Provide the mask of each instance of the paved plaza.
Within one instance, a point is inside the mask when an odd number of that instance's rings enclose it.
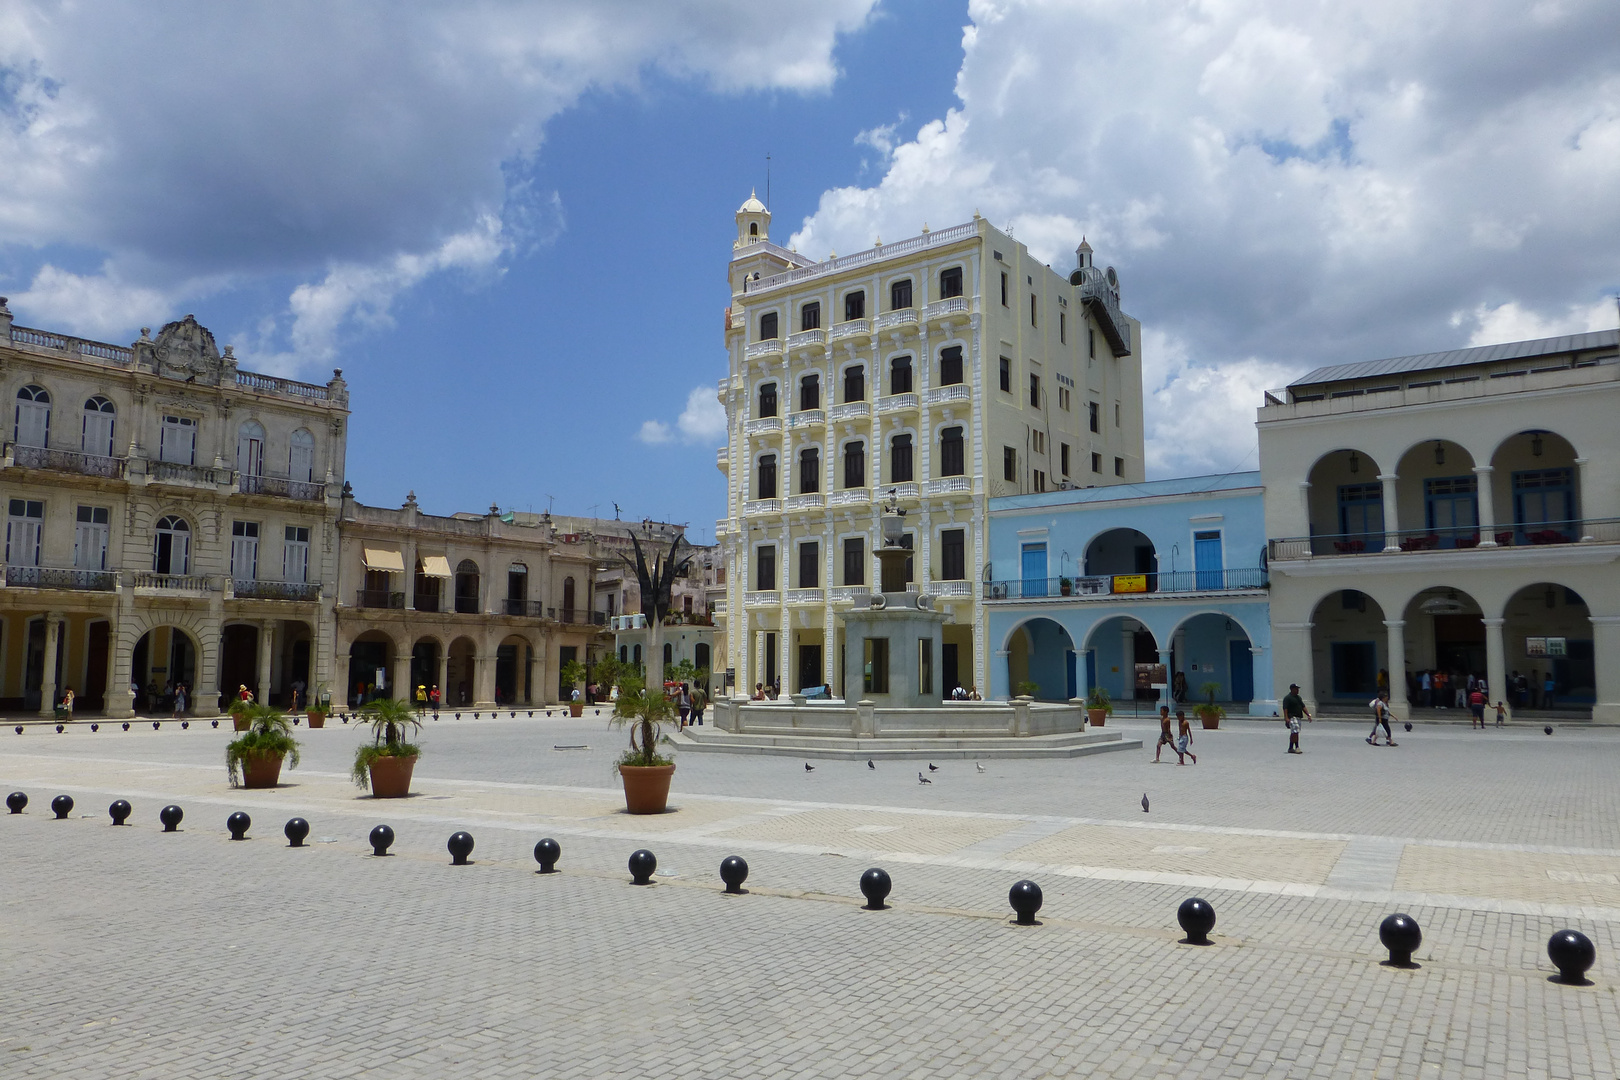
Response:
[[[412,799],[378,803],[349,785],[346,765],[360,734],[340,724],[301,734],[304,762],[273,792],[232,791],[224,779],[225,729],[35,727],[0,740],[0,788],[29,792],[28,813],[2,817],[5,1008],[0,1021],[0,1074],[8,1077],[873,1076],[1615,1077],[1617,1069],[1620,895],[1619,730],[1578,726],[1489,729],[1421,724],[1395,748],[1368,748],[1362,724],[1306,724],[1303,756],[1287,756],[1281,725],[1248,720],[1195,736],[1199,765],[1151,764],[1154,727],[1125,717],[1116,723],[1147,750],[1060,761],[944,762],[923,786],[914,763],[850,763],[723,755],[681,756],[669,815],[629,818],[609,766],[623,737],[602,719],[512,718],[430,722]],[[1587,988],[1550,983],[1545,940],[1566,925],[1590,935],[1600,956]],[[1376,925],[1393,910],[1409,911],[1425,930],[1415,971],[1383,967]],[[1175,906],[1201,894],[1219,913],[1212,948],[1179,945]],[[1006,890],[1028,876],[1046,893],[1038,927],[1012,926]],[[890,911],[864,911],[856,880],[872,864],[894,877]],[[749,860],[748,895],[723,895],[717,865],[733,852]],[[626,856],[645,845],[660,859],[654,886],[629,886]],[[538,876],[530,850],[542,835],[562,842],[561,874]],[[475,834],[474,866],[450,867],[444,840],[460,827]],[[397,831],[393,858],[371,858],[365,836],[380,821]],[[280,825],[295,814],[311,821],[311,846],[289,850]],[[254,817],[250,841],[230,842],[223,820],[238,808]],[[170,801],[186,809],[180,833],[162,834],[156,811]],[[131,828],[111,828],[105,806],[119,796],[134,804]],[[64,791],[78,801],[70,821],[51,821],[49,800]]]

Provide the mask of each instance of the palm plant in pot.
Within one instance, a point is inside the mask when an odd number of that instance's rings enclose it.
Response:
[[[319,684],[310,699],[306,704],[306,719],[311,729],[321,729],[330,710],[330,696],[325,684]]]
[[[675,765],[672,760],[657,753],[657,744],[661,729],[674,716],[674,705],[659,686],[649,690],[638,675],[626,675],[621,682],[611,721],[614,725],[631,729],[629,745],[615,765],[623,782],[628,813],[636,814],[662,813],[666,810],[669,789]]]
[[[226,752],[227,769],[232,785],[252,789],[276,787],[284,760],[290,759],[290,767],[294,768],[300,763],[298,743],[291,735],[290,721],[285,713],[265,706],[256,706],[243,702],[246,707],[241,714],[248,724],[247,730],[227,745]]]
[[[226,712],[232,717],[234,729],[239,732],[245,732],[249,730],[255,703],[238,695],[232,697]]]
[[[1091,688],[1088,694],[1086,708],[1089,719],[1092,726],[1104,726],[1106,719],[1113,711],[1110,693],[1103,687],[1099,685]]]
[[[562,683],[573,691],[577,691],[585,680],[585,668],[578,660],[569,660],[562,665],[560,672]],[[568,704],[571,717],[578,717],[582,716],[584,704],[582,699],[574,699],[571,692]]]
[[[407,733],[421,728],[421,721],[408,703],[390,698],[378,698],[362,709],[362,717],[372,728],[372,741],[357,748],[351,772],[354,783],[363,789],[369,788],[375,798],[399,798],[408,795],[414,767],[420,753],[420,747],[406,740]]]
[[[1200,690],[1207,697],[1207,701],[1198,705],[1195,710],[1201,720],[1204,729],[1218,729],[1220,720],[1226,715],[1224,709],[1215,703],[1215,695],[1221,690],[1221,683],[1213,681],[1202,683]]]

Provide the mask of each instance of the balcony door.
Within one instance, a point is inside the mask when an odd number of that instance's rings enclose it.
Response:
[[[92,571],[105,571],[110,528],[110,509],[106,507],[78,506],[76,513],[74,567],[79,570]]]
[[[1022,597],[1041,597],[1047,595],[1047,545],[1043,543],[1024,543],[1021,550]]]
[[[167,516],[159,520],[156,533],[154,552],[154,572],[160,574],[186,575],[189,571],[189,556],[190,536],[189,525],[185,520],[174,516]]]
[[[1200,590],[1220,590],[1223,586],[1224,569],[1221,531],[1208,531],[1194,532],[1194,556],[1196,588]]]
[[[1425,497],[1425,524],[1430,533],[1438,536],[1440,548],[1456,548],[1460,538],[1467,547],[1476,542],[1478,529],[1476,477],[1468,476],[1428,478],[1424,481]]]
[[[1340,532],[1348,542],[1361,544],[1363,550],[1376,546],[1375,550],[1381,550],[1383,545],[1384,521],[1381,483],[1339,485],[1338,500]]]

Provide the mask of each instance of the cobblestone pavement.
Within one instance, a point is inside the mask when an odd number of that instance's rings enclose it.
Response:
[[[940,1076],[1614,1077],[1620,1025],[1620,804],[1614,778],[1620,731],[1576,727],[1501,731],[1421,724],[1395,748],[1369,748],[1352,724],[1306,725],[1303,756],[1285,755],[1281,727],[1258,723],[1195,736],[1199,765],[1151,764],[1151,751],[1057,761],[948,762],[919,785],[915,768],[722,755],[680,758],[671,815],[627,817],[609,765],[623,737],[596,720],[504,718],[429,723],[413,799],[379,803],[347,784],[346,762],[361,735],[339,724],[304,734],[304,763],[274,792],[232,791],[223,777],[224,730],[34,728],[0,741],[0,787],[30,793],[28,813],[0,816],[0,953],[7,1005],[0,1015],[0,1074],[7,1077],[380,1076]],[[1600,956],[1588,988],[1550,983],[1545,940],[1566,924],[1592,936]],[[1416,971],[1382,967],[1376,924],[1399,908],[1425,928]],[[1219,911],[1213,948],[1179,945],[1174,908],[1196,893]],[[1010,926],[1006,889],[1025,876],[1045,890],[1040,927]],[[890,911],[862,911],[856,880],[868,865],[884,865],[896,881]],[[630,887],[624,859],[638,845],[657,852],[661,873],[652,887]],[[732,852],[750,861],[749,895],[720,893],[717,863]],[[537,876],[529,849],[542,834],[562,841],[561,875]],[[475,833],[474,866],[451,868],[443,843],[457,827]],[[371,858],[364,836],[380,820],[396,829],[395,857]],[[289,850],[279,826],[296,813],[314,826],[309,848]],[[237,808],[255,818],[250,841],[231,843],[222,823]],[[187,810],[181,833],[161,833],[156,810],[172,800]],[[131,827],[111,828],[104,808],[116,796],[134,804]],[[49,800],[62,791],[78,800],[70,821],[50,820]],[[1153,730],[1123,718],[1129,738]]]

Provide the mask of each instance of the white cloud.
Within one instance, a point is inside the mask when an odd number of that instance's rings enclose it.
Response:
[[[68,331],[91,339],[116,336],[132,325],[147,324],[158,326],[167,321],[174,308],[173,297],[161,291],[121,280],[115,270],[105,266],[98,274],[79,275],[47,263],[38,269],[27,289],[14,295],[11,300],[15,312],[27,312],[27,321],[42,327]]]
[[[1066,270],[1081,234],[1122,274],[1125,307],[1163,337],[1164,358],[1148,340],[1149,408],[1174,414],[1149,426],[1153,473],[1225,463],[1234,438],[1250,446],[1259,390],[1320,365],[1535,334],[1553,328],[1615,325],[1606,300],[1620,285],[1613,238],[1620,233],[1620,77],[1612,44],[1620,38],[1620,7],[1602,0],[1574,0],[1529,11],[1515,0],[1370,0],[1364,4],[1304,5],[1281,0],[1155,0],[1111,5],[1053,0],[971,0],[955,108],[888,148],[889,166],[876,184],[828,190],[790,242],[812,256],[865,248],[875,235],[895,239],[970,219],[976,209],[1027,244],[1036,256]],[[1191,460],[1179,420],[1201,426],[1213,449]]]
[[[657,445],[671,442],[675,438],[669,424],[654,419],[650,419],[643,422],[637,436],[641,442],[651,445]]]
[[[640,427],[637,438],[644,443],[656,445],[672,442],[678,437],[687,444],[713,444],[724,441],[727,433],[727,420],[724,408],[718,401],[715,388],[711,386],[697,386],[689,392],[684,408],[675,419],[673,426],[667,421],[648,418]]]
[[[1493,307],[1482,304],[1466,315],[1453,316],[1456,325],[1473,323],[1475,327],[1468,341],[1468,345],[1482,345],[1506,341],[1531,339],[1589,332],[1615,328],[1620,311],[1614,298],[1607,298],[1588,305],[1571,304],[1561,313],[1555,312],[1543,313],[1527,309],[1516,300]]]

